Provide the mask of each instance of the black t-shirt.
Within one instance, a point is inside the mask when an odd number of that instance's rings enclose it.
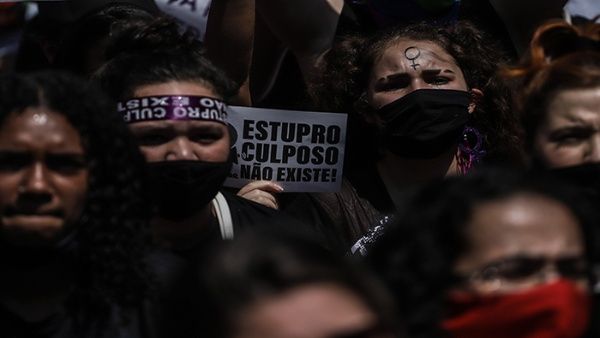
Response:
[[[246,199],[225,191],[221,191],[227,201],[231,212],[233,223],[235,233],[242,232],[257,226],[291,227],[298,231],[313,231],[313,226],[310,224],[306,224],[284,213]]]
[[[50,337],[55,338],[69,337],[69,329],[70,323],[63,311],[59,311],[55,314],[50,316],[46,319],[36,322],[28,322],[1,306],[0,307],[0,329],[2,337],[11,338],[31,337],[34,338]]]
[[[114,306],[110,309],[108,316],[103,316],[103,320],[96,318],[98,322],[85,324],[90,324],[90,328],[82,332],[75,328],[73,317],[69,316],[64,308],[57,309],[55,313],[42,320],[34,322],[27,321],[3,307],[0,305],[0,336],[4,338],[121,338],[149,338],[154,337],[155,330],[149,320],[151,318],[146,315],[148,308],[148,304],[145,304],[134,310],[128,310],[124,317],[122,312],[118,307]]]
[[[201,319],[206,308],[203,299],[199,272],[204,261],[211,259],[213,250],[222,242],[219,226],[216,218],[203,234],[192,247],[185,249],[170,249],[158,248],[148,257],[157,281],[157,288],[152,311],[157,337],[181,338],[188,337],[201,337],[204,330],[202,325],[206,324]],[[288,227],[294,231],[302,234],[306,234],[323,243],[322,237],[313,227],[283,213],[225,191],[221,191],[230,209],[234,232],[234,238],[244,232],[259,228],[280,227]]]
[[[64,308],[57,309],[56,313],[38,322],[28,322],[0,305],[0,338],[70,338],[74,337],[113,338],[156,338],[201,337],[203,329],[200,324],[199,316],[206,310],[203,306],[198,274],[203,259],[210,259],[212,250],[222,242],[218,224],[215,220],[205,233],[196,241],[193,247],[183,250],[168,250],[157,248],[150,252],[147,259],[153,273],[154,291],[150,299],[138,308],[129,310],[124,317],[118,307],[114,306],[104,321],[92,324],[93,328],[84,334],[75,331],[72,319]],[[289,227],[300,232],[312,232],[312,228],[283,213],[242,198],[227,192],[222,192],[230,209],[235,236],[258,227]]]

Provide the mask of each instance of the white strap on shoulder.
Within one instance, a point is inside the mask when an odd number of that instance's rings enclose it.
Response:
[[[217,219],[219,223],[222,239],[229,240],[234,239],[234,234],[233,223],[229,206],[224,196],[219,191],[213,200],[212,199],[212,204],[214,208]]]

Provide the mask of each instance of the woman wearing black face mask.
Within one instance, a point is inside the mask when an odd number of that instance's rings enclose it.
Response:
[[[282,216],[279,212],[220,190],[232,164],[230,153],[231,136],[227,118],[227,101],[238,91],[230,80],[205,57],[201,43],[190,33],[181,33],[176,22],[166,19],[159,19],[147,25],[133,27],[110,40],[109,55],[115,55],[93,77],[118,103],[118,110],[134,135],[145,158],[149,182],[148,198],[154,209],[151,225],[156,239],[162,248],[176,254],[174,265],[178,271],[165,270],[159,264],[159,282],[166,286],[160,291],[165,300],[165,305],[159,319],[161,332],[168,336],[201,336],[196,318],[202,300],[195,297],[197,290],[196,273],[198,262],[211,256],[209,251],[223,239],[230,239],[246,228],[272,225],[299,228],[298,223]]]
[[[217,239],[231,239],[238,230],[254,225],[287,222],[278,212],[220,191],[232,165],[230,147],[232,143],[230,129],[227,119],[227,102],[238,90],[222,71],[214,66],[204,55],[204,48],[191,32],[181,33],[176,22],[169,19],[158,19],[150,24],[132,27],[110,40],[108,53],[115,56],[95,74],[94,80],[107,90],[118,103],[117,109],[136,138],[147,163],[150,190],[149,197],[156,211],[153,224],[157,239],[168,247],[182,253],[195,255],[202,245]]]
[[[498,64],[503,60],[494,45],[485,40],[481,32],[468,23],[460,22],[449,26],[439,27],[423,24],[412,25],[402,29],[383,32],[370,39],[349,39],[341,42],[324,57],[324,78],[313,90],[318,105],[325,110],[350,112],[348,154],[345,171],[355,190],[348,193],[368,201],[378,212],[389,213],[402,205],[406,190],[439,177],[464,174],[481,162],[521,165],[520,132],[509,108],[508,91],[495,77]],[[357,227],[364,229],[365,224],[351,224],[354,233],[361,233],[353,229]],[[323,204],[332,203],[324,195]]]

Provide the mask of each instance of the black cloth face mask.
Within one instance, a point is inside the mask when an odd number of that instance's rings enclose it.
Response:
[[[549,174],[561,180],[588,196],[588,199],[594,198],[596,202],[600,202],[600,163],[596,162],[591,163],[585,163],[564,167],[546,169]]]
[[[179,161],[171,161],[151,162],[147,163],[148,182],[152,200],[157,208],[160,216],[167,219],[180,220],[187,218],[207,205],[216,195],[221,188],[231,169],[232,164],[231,160],[224,162],[209,162],[193,160],[183,160]]]
[[[469,120],[468,108],[470,103],[470,94],[466,91],[438,89],[420,89],[412,92],[378,109],[377,113],[384,123],[383,138],[383,146],[391,152],[401,157],[416,158],[434,158],[448,150],[458,142],[464,127]]]

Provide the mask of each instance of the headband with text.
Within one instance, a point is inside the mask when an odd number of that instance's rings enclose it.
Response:
[[[149,121],[170,120],[189,120],[212,121],[227,124],[227,106],[225,102],[215,98],[200,96],[179,96],[151,96],[134,98],[124,101],[118,103],[118,111],[122,116],[126,123],[132,123]]]

